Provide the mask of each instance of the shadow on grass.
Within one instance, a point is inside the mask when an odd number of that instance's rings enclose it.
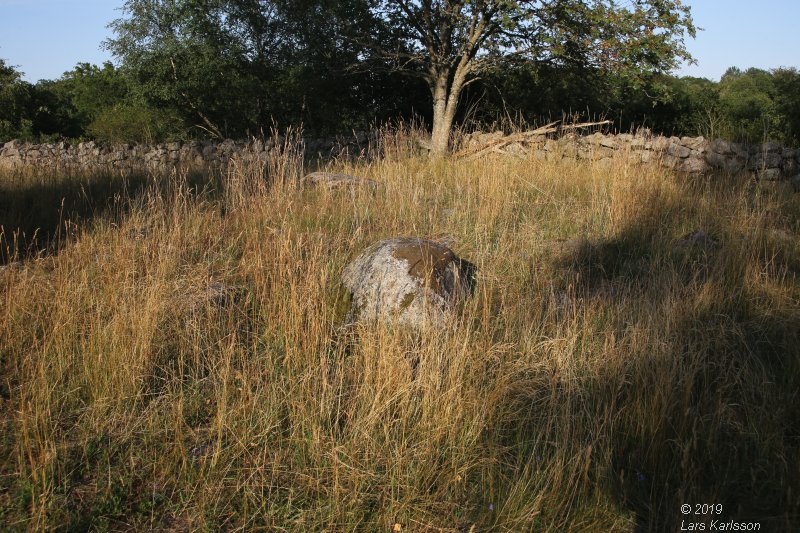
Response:
[[[612,450],[606,472],[598,474],[597,485],[606,487],[612,499],[635,515],[637,531],[676,531],[692,522],[704,522],[707,531],[712,522],[760,522],[762,530],[796,530],[800,525],[800,371],[800,315],[796,306],[787,303],[792,293],[777,296],[768,283],[754,283],[751,269],[758,268],[777,285],[796,282],[800,264],[796,250],[771,246],[767,236],[754,234],[754,229],[737,226],[719,213],[708,211],[690,197],[670,202],[654,202],[613,237],[597,242],[585,242],[557,265],[566,284],[587,303],[607,310],[612,317],[602,324],[589,324],[625,341],[631,331],[651,329],[647,337],[658,338],[658,343],[641,343],[627,353],[620,373],[607,373],[608,382],[587,382],[578,402],[613,422],[599,439]],[[694,514],[698,504],[722,504],[721,513]],[[681,513],[681,504],[691,505],[688,516]],[[657,316],[662,309],[672,309],[670,316]],[[679,305],[665,305],[670,299]]]
[[[61,173],[33,172],[29,171],[0,173],[0,265],[14,261],[56,252],[75,235],[76,231],[96,218],[109,215],[120,216],[126,212],[135,200],[151,185],[158,185],[155,190],[168,190],[163,186],[175,177],[151,175],[142,172],[125,174],[102,172],[73,174]],[[185,177],[191,191],[219,189],[218,177],[208,173],[192,172]]]

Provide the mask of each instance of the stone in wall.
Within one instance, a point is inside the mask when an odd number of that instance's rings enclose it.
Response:
[[[681,159],[688,158],[691,153],[691,149],[685,146],[673,142],[669,146],[667,150],[667,154],[677,159]]]
[[[713,153],[719,156],[724,156],[733,155],[734,153],[732,146],[732,143],[721,139],[715,139],[710,142],[708,147],[710,153]]]
[[[733,156],[733,152],[729,151],[727,155],[710,150],[705,155],[705,160],[713,169],[729,173],[739,173],[743,168],[743,163]]]
[[[748,169],[752,170],[773,169],[779,168],[782,163],[782,158],[781,153],[773,152],[756,152],[750,159],[748,165]]]

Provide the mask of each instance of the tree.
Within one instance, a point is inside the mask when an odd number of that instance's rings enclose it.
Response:
[[[614,112],[610,116],[620,121],[621,129],[645,126],[653,131],[667,135],[690,135],[719,136],[725,127],[719,108],[718,93],[715,83],[704,78],[688,77],[678,78],[667,74],[650,77],[644,85],[638,88],[622,87],[617,89],[614,99]]]
[[[368,0],[126,0],[122,17],[111,24],[116,35],[106,43],[134,84],[136,91],[155,107],[177,110],[185,122],[215,136],[253,135],[277,125],[299,124],[319,134],[364,128],[375,121],[408,113],[409,105],[422,91],[409,80],[382,69],[358,68],[365,49],[357,40],[343,38],[348,33],[367,36],[373,27]]]
[[[101,66],[85,63],[78,63],[73,70],[67,72],[55,83],[59,90],[67,95],[74,106],[81,119],[87,123],[91,122],[105,109],[116,106],[128,97],[129,89],[127,80],[119,70],[110,62],[106,62]]]
[[[670,71],[681,59],[692,60],[684,44],[684,35],[696,35],[689,8],[677,0],[635,0],[624,6],[613,0],[547,0],[525,1],[497,0],[381,0],[373,3],[372,14],[385,28],[380,35],[390,34],[391,40],[373,39],[368,46],[377,58],[390,61],[395,69],[423,78],[429,87],[433,103],[433,121],[430,147],[433,154],[440,155],[448,150],[450,132],[462,92],[466,86],[478,79],[480,72],[503,61],[524,59],[552,65],[580,65],[612,72],[635,83],[652,73]]]
[[[285,54],[286,69],[275,78],[280,82],[271,96],[282,118],[297,125],[299,120],[307,131],[325,134],[365,129],[378,123],[392,119],[413,117],[420,106],[423,110],[427,104],[425,90],[418,81],[384,68],[373,68],[374,64],[362,61],[366,51],[362,43],[363,37],[375,31],[376,26],[366,0],[293,0],[286,14],[286,31],[293,45],[290,53]]]
[[[792,143],[796,146],[800,143],[800,72],[795,68],[781,68],[773,71],[773,75],[776,92],[776,107],[781,116],[785,141]]]
[[[105,110],[120,104],[126,100],[129,92],[127,81],[111,63],[107,62],[101,67],[87,63],[78,63],[73,70],[64,73],[58,80],[40,80],[35,87],[36,108],[35,125],[37,132],[44,135],[61,135],[72,138],[79,138],[84,136],[92,122]]]
[[[124,16],[110,24],[117,37],[106,41],[106,46],[122,63],[150,103],[179,110],[188,122],[219,138],[231,133],[240,134],[258,124],[260,118],[268,114],[266,97],[273,75],[280,67],[281,51],[289,44],[282,31],[281,13],[276,3],[256,0],[127,0],[123,7]]]
[[[719,88],[721,108],[729,124],[729,137],[746,142],[761,142],[769,139],[780,140],[780,120],[775,103],[776,92],[773,77],[769,72],[761,69],[751,68],[743,72],[739,69],[731,67],[720,80]]]
[[[4,60],[0,58],[0,140],[5,140],[16,137],[30,137],[32,133],[32,116],[33,86],[22,79],[22,73],[13,67],[6,64]]]

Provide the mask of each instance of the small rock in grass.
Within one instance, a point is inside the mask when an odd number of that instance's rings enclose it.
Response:
[[[244,293],[242,288],[219,282],[210,282],[204,287],[193,290],[189,292],[182,298],[182,302],[185,307],[193,311],[198,311],[207,307],[218,308],[222,309],[236,304],[240,302]]]
[[[800,174],[799,174],[795,176],[794,176],[791,181],[794,192],[796,193],[800,192]]]
[[[592,250],[593,246],[592,242],[584,236],[572,239],[548,241],[542,244],[543,251],[548,255],[570,260],[577,260],[583,258]]]
[[[330,190],[336,190],[344,188],[349,188],[366,187],[372,189],[382,188],[382,184],[373,180],[340,173],[322,172],[314,172],[305,176],[302,181],[304,185],[315,187],[319,186],[324,187]]]
[[[14,261],[4,265],[0,265],[0,273],[9,270],[9,271],[14,269],[21,268],[22,266],[22,262],[20,261]]]
[[[780,169],[776,168],[771,168],[769,169],[765,169],[758,172],[759,179],[770,181],[774,181],[780,179],[781,175]]]
[[[676,241],[675,246],[678,249],[697,248],[712,249],[719,246],[719,242],[713,237],[703,230],[695,230],[685,235]]]

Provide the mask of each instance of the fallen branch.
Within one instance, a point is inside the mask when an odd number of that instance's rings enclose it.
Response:
[[[572,124],[560,126],[556,126],[560,121],[553,122],[534,130],[514,134],[477,146],[469,147],[453,155],[457,158],[468,157],[470,160],[478,158],[484,155],[488,152],[498,152],[503,153],[502,148],[516,142],[529,142],[531,137],[540,137],[552,133],[557,133],[572,130],[602,125],[611,124],[610,120],[596,122]]]

